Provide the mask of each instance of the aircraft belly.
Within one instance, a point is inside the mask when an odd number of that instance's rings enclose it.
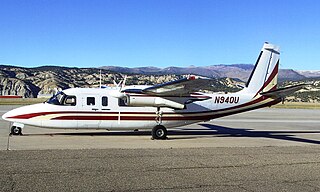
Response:
[[[120,130],[124,130],[143,129],[150,129],[159,124],[155,121],[122,121],[119,123],[116,121],[112,121],[114,122],[111,122],[100,124],[99,128],[101,129]],[[160,124],[168,128],[176,127],[178,126],[182,126],[198,122],[199,121],[164,121]]]
[[[27,125],[35,126],[38,127],[42,127],[42,120],[36,120],[22,119],[18,119],[14,120],[13,118],[12,122],[15,122]]]
[[[100,128],[120,130],[125,130],[142,129],[148,129],[153,127],[155,123],[156,122],[148,121],[121,121],[120,123],[117,121],[112,121],[112,122],[100,124]]]
[[[47,120],[42,122],[42,127],[47,128],[53,128],[70,129],[76,129],[78,128],[77,123],[77,121],[73,120]]]

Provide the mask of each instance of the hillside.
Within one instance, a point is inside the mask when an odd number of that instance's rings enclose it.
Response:
[[[52,94],[59,89],[65,89],[73,87],[99,87],[99,73],[100,69],[94,68],[74,68],[51,66],[44,66],[33,68],[28,68],[0,65],[0,95],[19,95],[28,98],[33,98],[39,95],[45,95]],[[239,90],[238,85],[243,85],[246,81],[251,72],[253,65],[247,65],[240,64],[236,65],[218,65],[203,67],[197,67],[191,66],[186,68],[172,67],[162,69],[154,67],[128,68],[118,67],[103,67],[102,72],[102,85],[113,85],[114,80],[118,82],[123,79],[123,74],[127,75],[126,85],[136,84],[141,85],[152,85],[166,82],[181,78],[185,75],[192,74],[216,78],[216,82],[210,91],[219,92],[233,92]],[[317,73],[313,71],[312,78],[307,78],[302,74],[290,69],[282,69],[279,73],[279,87],[283,87],[298,84],[305,83],[313,85],[304,90],[298,92],[288,98],[289,101],[316,102],[320,102],[320,77],[317,77]]]
[[[291,86],[289,85],[307,84],[306,88],[298,91],[286,98],[287,101],[294,102],[307,102],[316,103],[320,102],[320,78],[318,77],[316,78],[308,78],[303,80],[297,81],[285,81],[279,84],[281,85],[278,86],[282,87]]]
[[[19,95],[28,98],[33,98],[43,94],[53,94],[58,89],[65,89],[73,87],[98,87],[100,79],[99,76],[100,69],[92,68],[73,68],[50,66],[46,66],[34,68],[26,68],[11,66],[6,66],[2,65],[0,68],[0,95]],[[170,74],[166,75],[149,75],[127,74],[127,85],[137,84],[138,85],[148,85],[159,84],[181,78],[183,76]],[[227,78],[223,78],[216,81],[215,85],[211,91],[234,91],[239,89],[236,86],[237,82]],[[119,81],[123,79],[123,77],[120,73],[112,72],[111,71],[102,69],[102,84],[105,85],[113,84],[113,80]]]

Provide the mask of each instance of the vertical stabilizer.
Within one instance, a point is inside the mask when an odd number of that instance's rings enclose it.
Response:
[[[249,93],[253,93],[257,94],[261,92],[264,92],[272,90],[277,88],[277,82],[279,63],[280,50],[279,47],[265,42],[257,60],[254,68],[246,84],[246,86],[243,91]]]

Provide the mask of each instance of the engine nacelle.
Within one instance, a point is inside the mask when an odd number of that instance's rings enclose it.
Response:
[[[113,90],[109,91],[109,94],[114,97],[117,98],[125,98],[127,95],[126,94],[121,92],[118,90]]]
[[[166,99],[159,97],[148,97],[126,96],[125,103],[127,106],[144,107],[167,107],[177,109],[184,109],[185,107],[185,105],[177,102]]]

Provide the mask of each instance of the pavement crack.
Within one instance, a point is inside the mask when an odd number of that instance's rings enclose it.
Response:
[[[232,187],[236,186],[239,187],[238,185],[226,184],[219,184],[207,185],[197,184],[193,186],[178,186],[158,188],[152,187],[154,188],[144,188],[136,189],[120,190],[116,190],[119,191],[124,192],[135,191],[133,192],[146,191],[163,190],[188,190],[193,189],[191,190],[204,188],[221,187]],[[245,189],[243,189],[247,191],[249,190]]]
[[[268,164],[257,166],[255,167],[263,167],[276,166],[280,166],[284,165],[288,166],[297,165],[309,165],[316,164],[320,164],[320,162],[316,162],[318,161],[314,162],[304,162],[288,163],[280,163]]]
[[[11,183],[10,188],[11,191],[15,191],[15,187],[16,183],[14,180],[13,175],[9,175],[11,176],[9,178]]]
[[[256,166],[252,164],[234,165],[216,166],[203,166],[185,167],[178,167],[166,168],[162,168],[162,170],[176,170],[201,169],[216,169],[233,168],[238,168],[247,167],[251,166],[257,168],[273,166],[280,166],[284,165],[288,166],[297,165],[307,165],[316,164],[320,164],[320,162],[298,162],[296,163],[278,163],[272,164],[256,165]]]
[[[259,165],[249,164],[235,165],[213,166],[201,166],[203,165],[197,166],[175,167],[152,167],[154,166],[147,167],[139,171],[142,172],[162,172],[180,170],[185,170],[206,169],[218,169],[239,168],[244,168],[246,167],[259,168],[277,166],[284,166],[303,165],[307,165],[320,164],[320,162],[299,162],[295,163],[281,163],[267,164]],[[3,173],[0,173],[0,175],[9,174],[16,174],[20,175],[25,174],[40,174],[67,173],[76,174],[80,172],[84,173],[97,172],[106,172],[104,171],[112,172],[116,172],[119,170],[111,170],[107,168],[103,169],[99,168],[100,169],[83,169],[79,168],[81,169],[65,170],[42,170],[29,172],[29,171],[24,172],[18,171],[11,171]],[[128,172],[136,172],[138,171],[130,168],[126,168],[128,169],[122,169]]]

